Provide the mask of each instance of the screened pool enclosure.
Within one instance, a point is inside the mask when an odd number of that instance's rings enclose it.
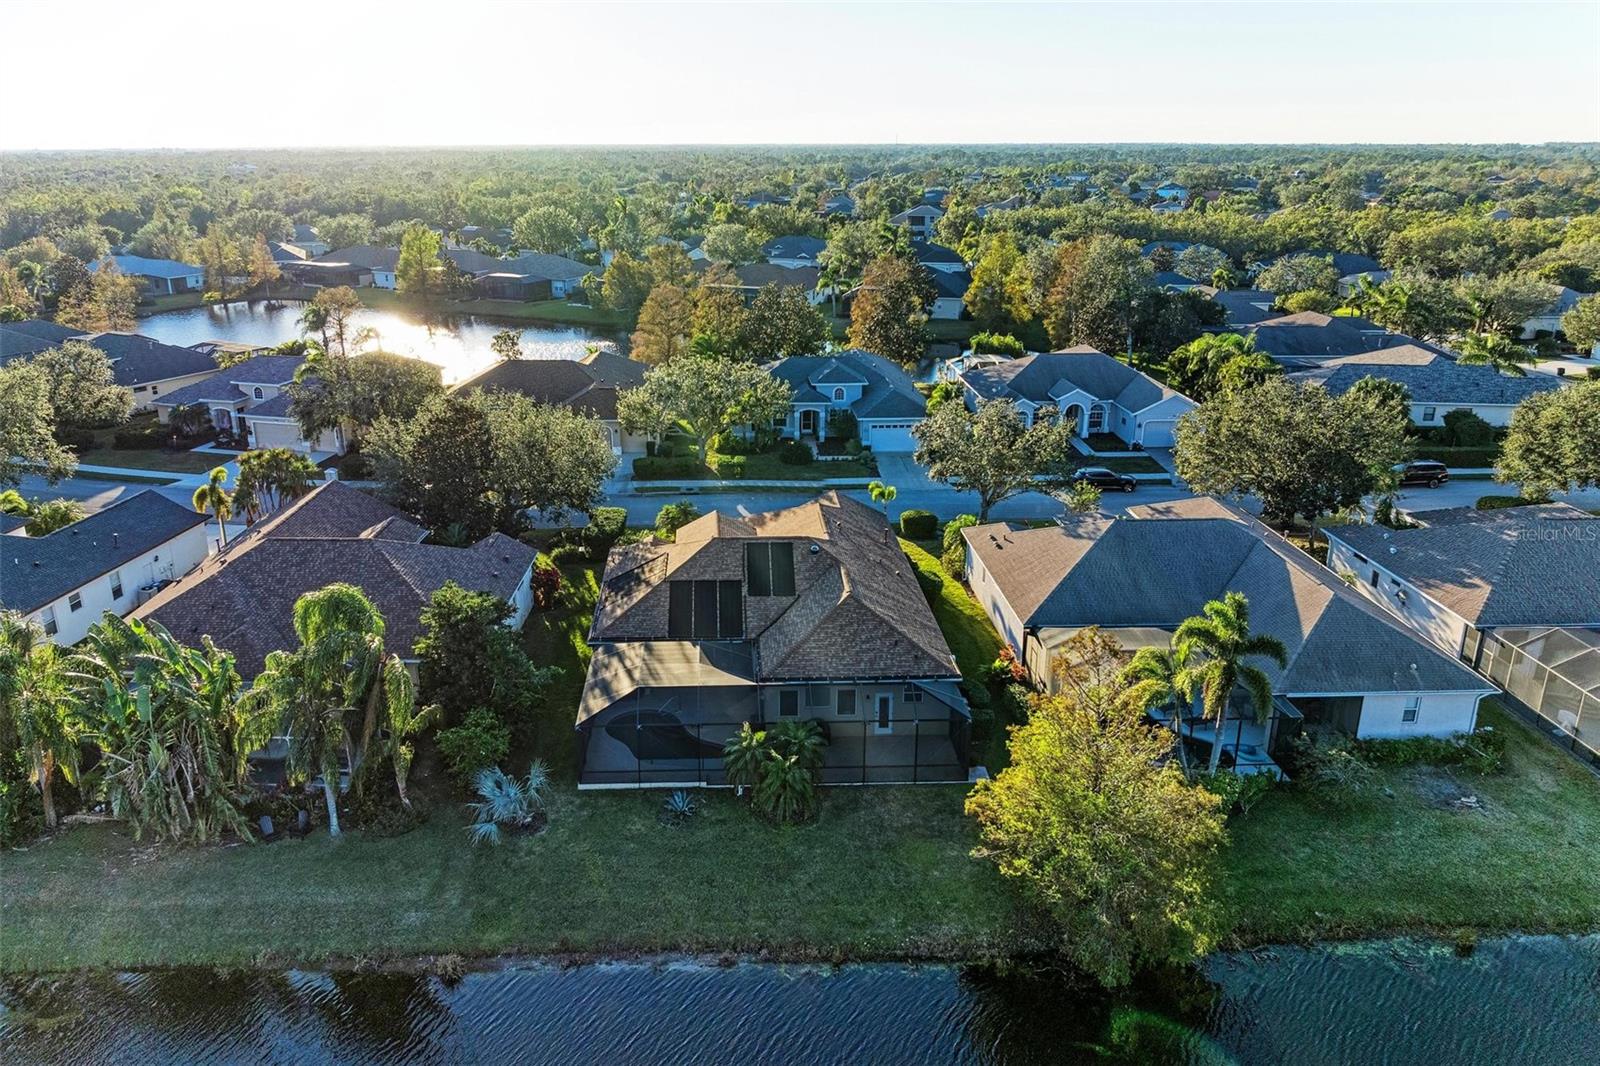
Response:
[[[1590,628],[1506,627],[1484,633],[1478,668],[1523,706],[1550,724],[1554,737],[1567,743],[1574,750],[1600,765],[1600,629]]]

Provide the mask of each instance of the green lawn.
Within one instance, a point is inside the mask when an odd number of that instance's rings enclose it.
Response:
[[[168,311],[189,309],[204,306],[203,293],[198,291],[168,295],[148,296],[141,300],[136,313],[141,316],[147,316]]]
[[[864,459],[850,459],[794,465],[783,463],[776,452],[743,456],[745,463],[744,481],[819,481],[831,478],[859,478],[873,476],[873,472]],[[641,482],[656,480],[674,481],[695,480],[717,480],[717,475],[712,468],[719,458],[717,452],[708,452],[708,464],[687,476],[634,475],[634,480]]]
[[[120,449],[108,447],[99,447],[79,452],[78,457],[79,464],[113,466],[135,469],[188,473],[204,472],[226,463],[230,457],[222,455],[169,450],[161,448],[145,449]]]
[[[499,300],[449,300],[421,299],[391,290],[372,288],[363,288],[356,290],[365,306],[381,310],[411,310],[474,315],[503,319],[537,321],[588,326],[601,330],[622,330],[627,328],[626,318],[614,312],[558,300],[527,302]]]
[[[1102,466],[1115,472],[1135,474],[1159,474],[1167,472],[1155,459],[1147,455],[1137,456],[1113,456],[1109,457],[1091,456],[1084,457],[1083,461],[1084,465]]]
[[[1461,927],[1495,930],[1562,931],[1600,929],[1600,779],[1496,706],[1483,714],[1484,723],[1510,732],[1507,772],[1489,778],[1416,767],[1381,769],[1379,786],[1353,799],[1322,801],[1300,791],[1278,791],[1234,823],[1223,885],[1236,936],[1249,942],[1363,935],[1384,930],[1450,930]],[[1452,809],[1442,798],[1461,793],[1478,796],[1482,811]]]

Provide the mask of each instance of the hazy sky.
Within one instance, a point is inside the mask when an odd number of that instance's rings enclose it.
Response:
[[[472,0],[167,4],[51,0],[0,5],[0,83],[11,98],[0,119],[0,149],[354,145],[1203,141],[1207,142],[1521,142],[1600,139],[1600,0],[1559,3],[1465,3],[771,4],[477,3]]]

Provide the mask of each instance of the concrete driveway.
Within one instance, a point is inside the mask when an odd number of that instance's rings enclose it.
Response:
[[[911,454],[881,454],[876,456],[879,470],[879,479],[887,484],[892,485],[901,493],[930,491],[942,488],[928,477],[925,469],[915,462]]]

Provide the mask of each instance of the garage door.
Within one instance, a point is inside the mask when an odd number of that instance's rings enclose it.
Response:
[[[899,454],[915,452],[916,444],[912,436],[912,427],[917,423],[909,422],[885,422],[881,423],[869,423],[862,443],[869,445],[875,452]]]
[[[1147,448],[1165,448],[1172,447],[1174,443],[1174,432],[1175,420],[1154,420],[1144,423],[1140,435],[1140,443]]]

